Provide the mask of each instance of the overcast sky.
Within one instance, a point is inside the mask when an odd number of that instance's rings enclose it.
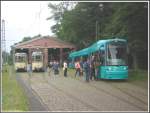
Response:
[[[22,37],[30,36],[32,36],[31,37],[39,34],[40,33],[42,35],[53,35],[53,34],[50,29],[51,26],[54,25],[54,21],[52,20],[48,20],[48,21],[45,19],[51,15],[51,12],[49,8],[48,10],[48,3],[52,2],[53,3],[57,3],[59,2],[47,1],[1,1],[1,19],[4,19],[5,21],[5,33],[6,45],[7,51],[10,51],[10,46],[17,42],[21,41],[24,38]],[[39,14],[41,8],[40,18],[39,19]]]

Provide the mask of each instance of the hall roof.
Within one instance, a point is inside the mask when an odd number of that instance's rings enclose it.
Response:
[[[19,43],[13,46],[17,49],[24,48],[71,48],[69,49],[73,48],[76,48],[75,45],[72,44],[61,40],[55,37],[45,36],[41,37],[38,37],[25,42]]]

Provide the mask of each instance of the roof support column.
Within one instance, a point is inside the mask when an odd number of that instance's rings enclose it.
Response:
[[[62,63],[63,60],[63,56],[62,58],[63,52],[63,48],[60,48],[60,66],[62,66],[63,61]]]
[[[28,54],[29,52],[28,59],[28,63],[31,64],[32,62],[32,48],[29,48],[28,51],[29,51]]]
[[[48,49],[46,47],[44,50],[44,64],[45,70],[47,68],[48,62]]]

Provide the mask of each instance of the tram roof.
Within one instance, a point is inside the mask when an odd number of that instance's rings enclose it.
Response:
[[[37,55],[42,55],[42,52],[40,51],[36,51],[32,53],[32,56]]]
[[[88,47],[84,49],[77,51],[73,52],[69,55],[70,59],[72,57],[76,57],[81,56],[88,55],[96,51],[100,48],[100,46],[112,41],[125,41],[126,43],[126,40],[125,39],[121,39],[115,38],[116,39],[112,39],[100,40]]]
[[[15,56],[21,56],[26,55],[28,54],[22,52],[20,53],[15,53]]]

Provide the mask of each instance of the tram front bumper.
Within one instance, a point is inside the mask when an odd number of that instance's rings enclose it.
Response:
[[[121,66],[117,67],[115,66],[116,67],[112,66],[108,66],[104,68],[103,67],[101,74],[101,78],[106,79],[128,79],[128,67],[126,66]]]
[[[116,72],[112,71],[106,71],[106,78],[109,79],[127,79],[128,77],[128,72],[126,71],[114,71]]]

